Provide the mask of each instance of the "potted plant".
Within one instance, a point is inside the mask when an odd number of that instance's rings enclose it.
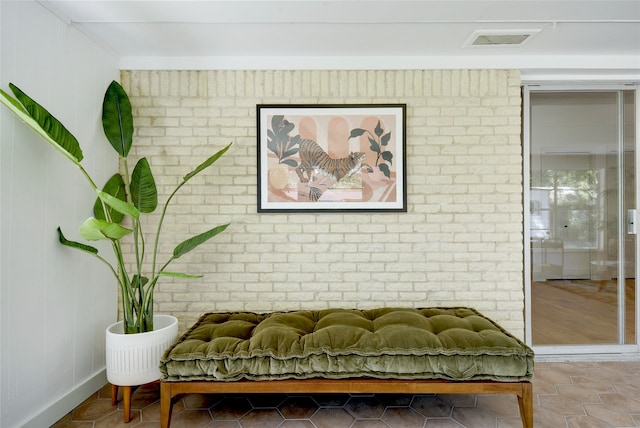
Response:
[[[13,84],[8,84],[15,98],[0,89],[0,101],[12,112],[47,142],[65,156],[82,174],[97,196],[93,209],[95,215],[88,219],[80,226],[79,235],[88,241],[106,240],[110,243],[116,262],[111,262],[102,256],[96,247],[67,239],[60,228],[56,229],[61,244],[79,250],[96,258],[106,265],[119,285],[123,320],[107,328],[107,334],[130,336],[128,340],[138,346],[147,333],[154,331],[154,321],[171,330],[169,341],[175,340],[177,333],[177,320],[172,316],[167,320],[153,314],[153,300],[154,290],[161,276],[193,278],[202,276],[168,271],[170,263],[226,229],[228,224],[217,226],[182,242],[175,247],[170,258],[161,264],[157,259],[158,247],[163,223],[169,204],[177,192],[192,178],[214,163],[230,148],[231,144],[218,151],[187,174],[183,178],[163,204],[150,251],[145,251],[147,242],[143,233],[143,214],[153,213],[158,206],[156,185],[149,163],[145,157],[138,160],[132,171],[129,166],[128,157],[132,145],[134,129],[131,105],[127,94],[117,82],[113,81],[106,90],[103,103],[102,122],[105,136],[118,155],[121,172],[116,172],[101,189],[81,164],[83,154],[77,139],[50,113]],[[142,378],[138,377],[128,383],[119,377],[110,379],[109,358],[108,348],[107,365],[107,378],[115,385],[139,385],[158,379],[160,374],[158,368],[159,355],[149,360],[153,371]],[[133,242],[133,254],[125,254],[121,241],[127,235]],[[168,345],[155,341],[154,346],[162,352]],[[145,261],[145,256],[150,256],[151,262]]]

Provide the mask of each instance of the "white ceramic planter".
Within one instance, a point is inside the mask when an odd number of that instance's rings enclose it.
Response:
[[[113,324],[106,329],[106,365],[107,379],[112,385],[123,386],[134,386],[143,385],[160,379],[159,362],[163,352],[178,339],[178,321],[176,317],[168,315],[154,315],[154,330],[150,332],[131,334],[124,334],[122,321]]]

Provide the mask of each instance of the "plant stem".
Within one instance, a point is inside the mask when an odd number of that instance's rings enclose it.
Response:
[[[172,192],[164,203],[160,219],[159,220],[155,237],[154,244],[152,266],[152,273],[151,278],[155,279],[157,275],[156,274],[156,259],[157,251],[161,229],[166,213],[168,206],[170,202],[174,196],[178,191],[186,182],[184,179]],[[158,274],[168,265],[170,261],[164,265],[162,269],[158,270]]]
[[[98,188],[97,186],[86,170],[85,170],[81,164],[77,163],[76,164],[81,172],[89,182],[89,183],[93,190],[97,192]]]

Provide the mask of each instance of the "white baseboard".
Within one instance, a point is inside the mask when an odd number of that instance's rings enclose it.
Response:
[[[49,427],[59,420],[85,400],[104,386],[107,382],[105,368],[63,396],[56,399],[46,407],[19,426],[25,428],[36,428]]]

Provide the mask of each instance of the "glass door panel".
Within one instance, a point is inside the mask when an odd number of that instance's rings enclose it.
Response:
[[[584,92],[572,91],[530,91],[529,96],[529,136],[530,160],[529,219],[531,294],[531,333],[533,345],[586,345],[635,343],[635,234],[628,233],[629,210],[635,209],[635,100],[633,91]]]

